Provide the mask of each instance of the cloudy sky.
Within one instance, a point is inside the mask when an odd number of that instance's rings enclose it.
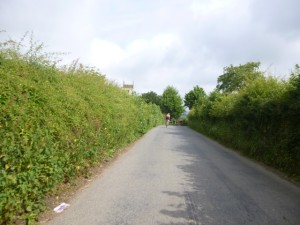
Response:
[[[107,78],[120,85],[133,82],[137,93],[145,93],[151,91],[161,94],[168,85],[175,87],[183,97],[189,91],[198,84],[208,93],[216,87],[218,76],[222,75],[224,67],[231,65],[237,66],[252,61],[261,61],[261,69],[271,75],[287,78],[296,63],[300,63],[300,0],[294,0],[0,0],[0,30],[6,30],[0,34],[0,40],[11,38],[18,40],[28,31],[33,33],[34,39],[44,43],[48,52],[61,52],[70,53],[62,58],[68,63],[75,59],[88,66],[96,66]]]

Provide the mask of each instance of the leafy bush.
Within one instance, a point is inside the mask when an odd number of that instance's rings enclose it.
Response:
[[[42,53],[42,45],[32,42],[29,50],[25,52],[19,43],[10,40],[0,44],[0,141],[0,164],[1,168],[0,175],[0,224],[11,224],[18,220],[24,220],[28,224],[32,224],[39,213],[45,209],[44,196],[54,191],[59,183],[71,181],[75,176],[88,176],[89,168],[105,159],[112,157],[117,149],[135,140],[156,125],[163,123],[163,117],[158,106],[151,104],[146,104],[139,96],[131,96],[108,80],[96,70],[75,63],[69,67],[57,68],[57,61],[47,57],[52,55]]]

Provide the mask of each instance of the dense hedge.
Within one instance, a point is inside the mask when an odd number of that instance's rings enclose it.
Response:
[[[74,65],[69,68],[62,69],[55,66],[56,63],[49,60],[43,55],[31,54],[39,52],[37,50],[23,55],[15,47],[17,43],[13,43],[13,48],[7,47],[7,43],[1,46],[0,59],[0,167],[0,224],[10,224],[22,219],[30,225],[44,208],[44,196],[54,190],[57,185],[62,182],[68,182],[76,176],[87,176],[90,167],[112,156],[117,149],[135,140],[151,128],[163,122],[163,117],[158,106],[144,103],[139,96],[131,96],[108,80],[102,75],[93,69]]]
[[[238,150],[249,156],[277,169],[287,174],[296,180],[300,180],[300,73],[299,66],[296,65],[295,69],[288,81],[283,81],[274,77],[260,77],[247,83],[244,87],[235,92],[228,94],[223,94],[217,91],[213,92],[208,96],[203,104],[194,106],[189,115],[189,126],[215,139],[228,146]]]

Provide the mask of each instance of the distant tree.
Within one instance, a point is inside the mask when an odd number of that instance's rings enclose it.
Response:
[[[178,92],[174,87],[170,86],[168,86],[164,91],[162,97],[161,104],[161,108],[164,114],[165,113],[171,112],[171,117],[177,119],[180,117],[185,110],[184,110],[182,98],[180,96]]]
[[[147,103],[151,103],[155,104],[159,106],[161,105],[161,98],[162,98],[161,96],[156,94],[155,92],[151,91],[149,92],[145,93],[144,92],[141,96],[143,100]]]
[[[263,76],[262,72],[258,70],[260,65],[260,62],[248,62],[248,63],[236,67],[231,65],[229,67],[225,67],[224,70],[224,74],[218,77],[217,84],[217,90],[218,90],[223,93],[231,93],[237,91],[247,83],[247,81],[256,79]]]
[[[203,102],[204,98],[206,97],[206,93],[205,92],[202,88],[197,85],[197,86],[194,87],[193,90],[192,90],[185,95],[184,102],[184,106],[186,106],[190,109],[198,102]]]

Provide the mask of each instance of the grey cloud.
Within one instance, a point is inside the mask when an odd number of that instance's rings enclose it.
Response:
[[[103,71],[108,77],[119,82],[126,81],[134,81],[138,90],[162,92],[164,87],[169,84],[176,86],[182,94],[190,90],[196,85],[204,87],[207,91],[211,91],[216,85],[217,77],[222,74],[223,68],[231,64],[236,65],[252,61],[261,61],[263,70],[270,67],[277,74],[287,74],[300,59],[300,16],[298,12],[300,7],[298,0],[276,0],[272,1],[264,0],[226,1],[214,2],[220,3],[220,7],[209,9],[211,1],[181,0],[150,1],[120,0],[67,0],[63,1],[49,0],[40,1],[36,0],[11,0],[0,3],[0,28],[7,30],[7,35],[19,38],[27,31],[33,31],[36,38],[46,44],[52,50],[72,53],[70,57],[79,58],[84,63],[89,64],[90,45],[94,39],[106,40],[114,43],[123,49],[137,39],[150,40],[158,34],[170,33],[179,37],[181,43],[159,51],[146,50],[137,55],[128,57],[110,69]],[[197,11],[190,10],[193,2],[204,4],[208,7]]]
[[[252,6],[253,15],[253,20],[257,23],[263,25],[268,32],[274,32],[281,36],[283,36],[289,39],[295,39],[293,38],[299,39],[300,29],[299,25],[300,17],[299,8],[300,10],[300,2],[297,0],[284,0],[286,1],[278,0],[269,1],[267,0],[254,0]]]

